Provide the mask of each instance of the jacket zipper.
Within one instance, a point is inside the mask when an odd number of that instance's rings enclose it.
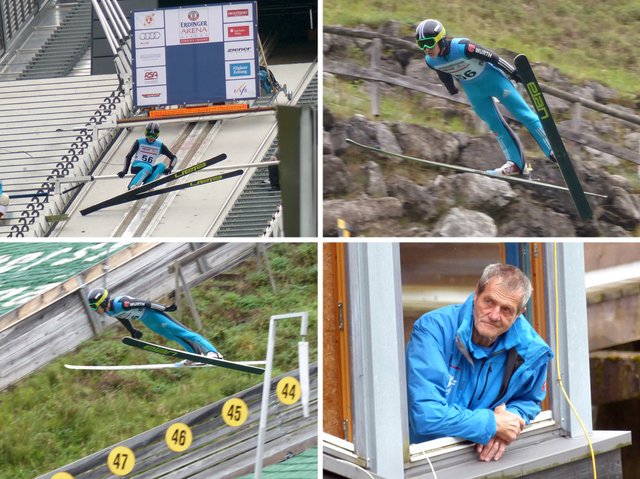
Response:
[[[491,364],[490,362],[489,367],[486,377],[485,384],[481,393],[479,397],[478,396],[478,401],[480,401],[486,388],[488,382],[489,374],[490,374],[492,370]]]
[[[478,378],[476,381],[476,385],[475,385],[473,393],[468,406],[467,405],[468,409],[470,407],[476,392],[478,384],[479,378],[480,378],[480,374],[478,374]],[[483,358],[482,361],[481,368],[479,373],[481,373],[482,370],[487,359],[488,358]],[[485,385],[486,387],[486,382]]]

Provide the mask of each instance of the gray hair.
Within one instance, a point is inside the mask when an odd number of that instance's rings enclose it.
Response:
[[[478,294],[482,294],[490,280],[497,279],[499,284],[503,287],[510,293],[521,292],[523,296],[518,306],[518,313],[522,312],[531,297],[532,291],[531,282],[521,270],[512,265],[498,263],[489,265],[485,268],[477,286]]]

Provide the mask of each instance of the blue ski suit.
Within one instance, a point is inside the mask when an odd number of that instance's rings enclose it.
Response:
[[[169,149],[165,144],[156,139],[153,143],[149,143],[146,138],[137,139],[126,156],[125,161],[125,166],[123,176],[129,170],[129,166],[133,157],[133,163],[131,166],[131,172],[135,174],[128,187],[129,190],[134,186],[138,186],[152,182],[156,179],[163,173],[169,174],[177,162],[177,158]],[[157,162],[158,157],[163,154],[171,159],[170,165],[167,169],[163,162]]]
[[[552,352],[523,316],[519,316],[508,330],[496,339],[491,352],[472,343],[474,294],[462,304],[449,306],[425,314],[415,323],[406,353],[410,443],[414,444],[448,436],[457,436],[484,445],[496,434],[496,422],[493,409],[504,402],[508,411],[518,415],[528,424],[541,410],[539,403],[545,398],[547,363],[553,356]],[[505,379],[505,370],[508,366],[510,372]]]
[[[108,315],[117,318],[129,331],[135,337],[131,320],[139,320],[152,331],[168,339],[179,343],[186,351],[196,354],[205,354],[210,351],[218,352],[214,346],[199,334],[190,330],[167,314],[165,306],[148,301],[136,299],[129,296],[118,296],[113,301],[113,310],[105,312]]]
[[[494,104],[494,98],[501,102],[530,132],[546,156],[550,158],[551,147],[538,117],[529,107],[509,80],[506,75],[519,82],[521,81],[515,69],[496,54],[464,38],[453,38],[435,59],[425,56],[427,65],[436,71],[451,95],[458,93],[452,77],[457,78],[461,83],[474,111],[489,127],[496,138],[507,160],[514,161],[522,171],[525,161],[524,150],[518,138],[508,125]]]

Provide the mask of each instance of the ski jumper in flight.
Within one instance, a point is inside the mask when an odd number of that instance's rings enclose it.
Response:
[[[157,139],[160,132],[160,126],[155,122],[151,122],[146,126],[145,133],[145,137],[136,140],[131,149],[126,156],[124,169],[118,173],[119,178],[123,178],[129,170],[129,166],[131,165],[131,172],[135,175],[128,187],[129,190],[136,188],[141,185],[149,183],[155,180],[163,173],[167,175],[171,173],[173,168],[178,162],[178,158],[170,151],[168,147]],[[164,155],[171,159],[170,166],[167,168],[164,162],[157,162],[160,155]],[[133,164],[130,164],[133,158]]]
[[[507,62],[491,51],[464,38],[455,38],[447,40],[444,26],[437,20],[427,19],[420,23],[416,30],[416,40],[419,48],[426,52],[425,58],[427,65],[436,71],[440,79],[451,95],[457,94],[458,90],[454,83],[454,77],[460,81],[474,111],[487,124],[497,140],[507,160],[506,164],[495,170],[489,170],[490,173],[506,175],[527,174],[532,170],[526,162],[524,151],[519,139],[497,109],[494,98],[502,103],[530,132],[544,153],[551,161],[556,162],[554,154],[538,117],[529,107],[509,79],[522,83],[517,71]]]
[[[150,301],[137,299],[125,295],[116,297],[111,301],[108,291],[102,288],[96,288],[89,291],[88,302],[92,310],[117,318],[135,339],[140,339],[143,333],[134,327],[131,320],[139,320],[151,330],[169,340],[177,342],[188,352],[206,356],[215,359],[222,359],[223,357],[212,344],[199,334],[190,330],[166,313],[178,310],[176,304],[165,306]],[[189,360],[183,360],[180,364],[189,365],[193,362]]]

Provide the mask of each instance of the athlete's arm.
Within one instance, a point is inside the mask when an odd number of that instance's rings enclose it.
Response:
[[[470,59],[476,59],[488,62],[500,69],[512,79],[517,82],[522,83],[522,81],[516,69],[503,59],[501,58],[495,53],[479,45],[464,39],[463,41],[459,42],[464,44],[464,55]]]
[[[142,332],[134,328],[130,320],[126,318],[125,319],[117,318],[130,333],[132,337],[136,339],[140,339],[143,335]]]
[[[453,76],[450,74],[441,71],[434,68],[427,62],[427,66],[432,69],[435,70],[439,78],[444,85],[447,89],[450,94],[453,95],[457,94],[459,91],[455,85]]]
[[[170,174],[171,170],[175,167],[176,164],[178,159],[177,156],[172,153],[167,146],[163,143],[161,149],[161,154],[163,154],[172,160],[169,166],[165,171],[165,174]]]
[[[175,305],[169,306],[165,306],[151,301],[132,298],[125,298],[119,301],[123,310],[128,310],[136,308],[145,308],[150,309],[161,312],[170,311],[175,310],[170,308]]]
[[[128,171],[130,166],[131,160],[138,150],[139,146],[139,142],[136,140],[128,153],[125,158],[125,164],[124,169],[120,172],[118,174],[119,177],[122,178],[126,175]]]

